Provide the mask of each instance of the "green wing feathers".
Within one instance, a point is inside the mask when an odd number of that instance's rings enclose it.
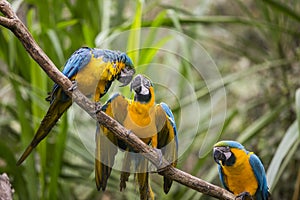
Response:
[[[95,163],[95,173],[96,185],[98,190],[102,189],[104,191],[106,187],[107,183],[107,181],[111,173],[112,167],[114,163],[116,152],[117,154],[117,148],[116,146],[117,140],[114,135],[110,133],[107,129],[100,129],[98,124],[96,134],[96,142]]]

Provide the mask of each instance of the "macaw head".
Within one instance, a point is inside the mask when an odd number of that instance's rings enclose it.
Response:
[[[117,80],[123,84],[119,87],[122,87],[128,85],[131,81],[135,72],[134,66],[131,60],[125,53],[121,53],[121,55],[119,57],[120,61],[124,63],[125,64],[123,68],[122,67],[121,72],[117,79]]]
[[[213,152],[214,160],[219,164],[225,165],[228,166],[232,166],[235,162],[236,158],[232,151],[230,150],[233,148],[244,150],[244,146],[239,143],[235,141],[224,140],[219,142],[214,145]]]
[[[153,85],[149,78],[146,77],[140,74],[138,74],[132,81],[130,86],[130,90],[135,92],[134,99],[136,101],[142,102],[143,103],[147,103],[150,101],[154,94],[153,93]]]

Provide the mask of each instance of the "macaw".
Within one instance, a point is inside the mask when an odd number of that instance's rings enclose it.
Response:
[[[215,144],[213,150],[213,156],[215,161],[218,165],[219,177],[223,185],[227,190],[231,192],[239,198],[244,199],[252,199],[252,197],[258,200],[268,200],[270,196],[268,189],[264,166],[258,157],[252,152],[247,151],[244,146],[239,143],[235,141],[231,141],[225,140],[226,141],[221,141]]]
[[[133,100],[128,99],[120,94],[113,95],[102,108],[104,112],[116,120],[126,128],[139,137],[142,141],[156,149],[161,151],[162,155],[172,166],[176,167],[178,151],[178,141],[176,125],[174,117],[168,105],[164,103],[156,104],[154,90],[152,82],[146,77],[139,74],[131,81],[130,89],[134,91],[135,95]],[[141,154],[135,155],[132,149],[127,146],[125,142],[120,140],[106,128],[98,124],[96,134],[95,169],[95,177],[98,190],[102,189],[104,191],[113,166],[116,153],[119,149],[125,152],[120,181],[120,190],[125,189],[130,173],[130,164],[132,160],[135,165],[135,173],[139,187],[140,195],[140,199],[154,199],[154,195],[148,181],[149,175],[147,171],[148,165],[147,161]],[[172,184],[172,180],[164,177],[164,193],[168,193]]]
[[[115,79],[122,83],[122,86],[128,85],[132,79],[135,71],[132,61],[126,54],[118,51],[106,50],[94,48],[83,47],[73,53],[66,63],[62,72],[66,76],[73,82],[73,86],[78,88],[85,96],[92,97],[93,102],[99,102],[100,98],[106,93]],[[50,102],[50,106],[37,131],[32,141],[20,158],[17,163],[18,166],[24,161],[34,148],[38,145],[40,141],[44,139],[62,115],[72,104],[72,100],[62,89],[58,84],[54,84],[52,91],[46,99],[46,100]]]

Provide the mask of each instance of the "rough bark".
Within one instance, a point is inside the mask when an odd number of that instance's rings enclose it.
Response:
[[[7,175],[7,174],[4,173],[0,175],[0,199],[3,200],[12,200],[13,198],[13,192],[14,192],[10,183],[9,178]]]

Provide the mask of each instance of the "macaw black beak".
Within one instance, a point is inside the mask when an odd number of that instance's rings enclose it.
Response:
[[[123,84],[119,87],[123,87],[127,85],[131,82],[132,79],[134,74],[135,74],[135,70],[134,68],[130,68],[126,66],[124,69],[122,69],[120,74],[117,80]]]
[[[140,93],[140,92],[142,88],[142,77],[141,75],[137,75],[132,81],[130,87],[130,91],[134,90],[136,94]]]
[[[219,161],[222,161],[223,164],[226,160],[226,157],[223,152],[219,147],[214,147],[213,151],[213,155],[215,162],[219,164]]]

